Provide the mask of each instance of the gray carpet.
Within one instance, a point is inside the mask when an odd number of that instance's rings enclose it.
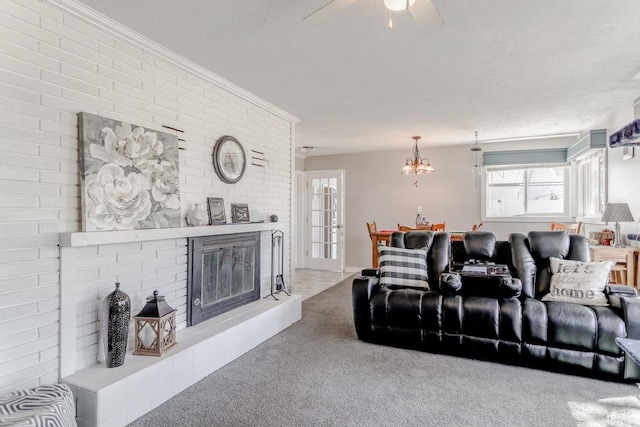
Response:
[[[352,277],[303,302],[303,319],[134,422],[131,426],[456,426],[640,426],[640,403],[636,386],[480,361],[369,344],[357,340],[353,325],[350,294]]]

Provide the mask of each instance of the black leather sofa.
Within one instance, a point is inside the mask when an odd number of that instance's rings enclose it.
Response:
[[[609,286],[606,290],[609,306],[587,306],[570,302],[542,301],[542,296],[548,293],[550,284],[549,257],[581,261],[589,261],[588,241],[584,236],[548,231],[512,234],[508,242],[498,242],[492,232],[466,232],[462,243],[451,244],[448,233],[417,232],[394,232],[389,245],[401,248],[426,248],[429,290],[423,289],[381,286],[379,270],[365,269],[362,276],[353,281],[352,295],[355,329],[359,339],[374,343],[497,361],[623,381],[640,381],[640,367],[615,344],[615,338],[622,337],[640,339],[640,301],[634,289],[626,286]],[[449,272],[452,264],[470,260],[507,264],[513,279],[469,279]]]

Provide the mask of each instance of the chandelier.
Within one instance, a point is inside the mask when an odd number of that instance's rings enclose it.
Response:
[[[435,172],[434,168],[432,167],[428,158],[421,158],[418,147],[418,141],[422,136],[415,136],[411,138],[415,140],[415,142],[413,149],[413,158],[407,158],[404,166],[401,171],[401,174],[405,175],[414,174],[418,174],[431,173]]]

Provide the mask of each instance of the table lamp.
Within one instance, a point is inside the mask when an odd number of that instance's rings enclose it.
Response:
[[[619,222],[633,222],[634,219],[627,203],[607,203],[602,216],[601,221],[608,222],[615,222],[615,230],[614,247],[619,248],[624,247],[621,240],[620,231],[620,226]]]

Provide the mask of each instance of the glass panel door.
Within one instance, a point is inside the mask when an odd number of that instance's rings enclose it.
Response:
[[[343,171],[335,172],[318,172],[308,173],[308,198],[309,202],[308,217],[309,242],[308,257],[308,268],[343,271],[344,267],[343,240]]]

